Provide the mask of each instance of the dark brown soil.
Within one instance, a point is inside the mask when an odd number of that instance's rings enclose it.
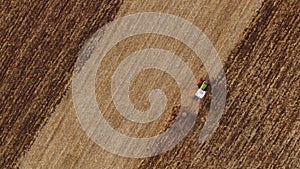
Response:
[[[113,19],[119,8],[122,2],[118,0],[107,0],[103,1],[95,0],[84,1],[80,0],[57,0],[53,1],[0,1],[0,51],[1,55],[0,64],[0,101],[1,105],[0,110],[1,115],[0,122],[0,168],[12,168],[22,153],[31,146],[38,130],[41,129],[61,99],[69,85],[75,61],[82,46],[89,37],[99,28]]]
[[[228,93],[225,111],[220,122],[220,126],[209,141],[200,146],[198,142],[199,134],[205,120],[205,113],[209,105],[209,97],[206,97],[199,109],[200,115],[194,127],[185,140],[167,153],[143,160],[138,168],[190,168],[194,169],[209,168],[300,168],[300,95],[299,91],[300,77],[300,37],[300,4],[298,0],[265,0],[253,21],[245,31],[243,40],[237,45],[228,58],[225,67]],[[113,20],[121,5],[121,0],[107,0],[103,1],[93,0],[88,1],[76,0],[44,1],[27,2],[0,1],[0,51],[1,55],[0,64],[0,134],[0,168],[14,168],[17,164],[18,159],[28,150],[33,143],[39,130],[44,126],[70,85],[72,73],[78,53],[82,46],[91,35],[103,25]],[[73,161],[72,154],[66,156]],[[68,166],[68,162],[64,161],[63,166]]]
[[[300,99],[299,87],[300,81],[300,45],[299,41],[300,27],[300,4],[298,0],[290,1],[284,0],[278,1],[266,0],[257,14],[252,23],[244,33],[244,38],[231,53],[226,63],[226,73],[228,93],[226,108],[219,127],[209,142],[200,147],[198,143],[199,132],[202,127],[200,118],[192,131],[183,142],[170,151],[162,155],[146,159],[141,165],[140,168],[247,168],[300,168],[300,115],[299,111]],[[199,111],[203,111],[207,105],[205,102]]]

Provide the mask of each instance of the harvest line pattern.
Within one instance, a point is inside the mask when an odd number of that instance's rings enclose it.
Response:
[[[1,11],[0,16],[1,21],[0,30],[1,35],[0,40],[0,51],[1,55],[0,66],[0,78],[1,88],[0,101],[1,105],[0,131],[1,135],[0,140],[0,168],[10,168],[16,165],[16,162],[22,153],[31,146],[38,130],[44,125],[56,106],[60,101],[70,83],[72,72],[77,55],[83,44],[91,34],[108,22],[112,21],[122,3],[118,0],[108,1],[100,1],[96,0],[88,1],[72,0],[68,1],[64,0],[54,1],[37,1],[31,2],[27,1],[23,2],[19,1],[1,1],[0,7]]]
[[[169,152],[163,155],[146,159],[142,163],[140,168],[163,168],[170,166],[177,168],[208,168],[214,166],[214,168],[280,168],[284,167],[291,168],[299,168],[300,160],[300,121],[299,106],[300,94],[298,88],[300,82],[299,61],[300,46],[299,45],[299,14],[300,5],[298,1],[290,1],[284,0],[275,2],[270,0],[266,0],[263,4],[257,15],[253,20],[251,25],[245,30],[244,38],[231,53],[226,63],[226,74],[228,89],[228,96],[226,109],[220,123],[220,126],[210,141],[208,142],[200,149],[196,141],[202,127],[200,119],[196,125],[194,132],[190,133],[185,141]],[[200,108],[200,112],[206,112],[205,108],[209,103],[208,99]]]

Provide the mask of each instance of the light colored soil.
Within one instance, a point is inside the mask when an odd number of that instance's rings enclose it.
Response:
[[[108,153],[90,140],[79,125],[73,105],[71,91],[68,91],[66,95],[56,109],[47,123],[40,132],[29,151],[19,160],[21,168],[137,168],[140,164],[145,165],[147,160],[126,158]],[[221,1],[223,0],[202,2],[196,1],[162,1],[125,1],[122,6],[116,18],[132,13],[149,11],[170,13],[184,18],[196,25],[205,33],[214,45],[220,55],[223,62],[225,62],[237,43],[243,39],[243,31],[248,26],[256,12],[261,7],[261,1],[244,0],[240,1],[234,0]],[[146,100],[147,92],[158,86],[162,87],[168,94],[169,99],[173,98],[168,102],[167,109],[159,120],[148,125],[152,130],[145,129],[144,125],[130,125],[136,129],[136,133],[132,133],[129,127],[123,128],[131,123],[113,111],[108,114],[104,114],[111,125],[121,132],[125,134],[141,137],[155,135],[165,128],[164,126],[169,117],[173,107],[179,104],[177,100],[178,96],[178,90],[170,77],[166,74],[160,72],[150,71],[146,71],[134,81],[131,90],[133,91],[130,96],[132,100],[140,109],[144,110],[148,107]],[[183,58],[187,59],[193,71],[198,78],[205,75],[205,70],[200,60],[189,60],[188,58],[194,55],[192,51],[182,44],[177,41],[166,37],[150,35],[142,35],[130,38],[114,47],[107,56],[107,63],[112,62],[115,56],[123,58],[132,52],[142,48],[152,47],[156,47],[173,51]],[[109,94],[105,88],[110,85],[109,80],[109,75],[96,84],[97,88],[97,99],[100,106],[106,107],[110,110],[109,104],[110,100],[106,99]],[[192,163],[197,163],[197,159],[204,155],[200,153],[192,157],[185,156],[184,158],[189,158],[194,159]],[[98,71],[109,69],[109,67],[102,66]],[[113,66],[118,66],[119,62],[116,59]],[[185,159],[175,160],[184,163]],[[142,83],[145,90],[140,90]],[[185,153],[191,153],[188,149]],[[140,104],[139,100],[145,101]],[[154,81],[148,80],[156,78]]]

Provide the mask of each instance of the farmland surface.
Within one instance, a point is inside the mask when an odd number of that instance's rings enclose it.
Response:
[[[0,34],[0,49],[1,55],[0,66],[0,116],[0,168],[176,168],[300,168],[300,93],[298,89],[300,84],[300,16],[300,4],[298,0],[260,1],[245,0],[187,1],[124,1],[85,1],[75,0],[71,1],[0,2]],[[135,159],[118,156],[105,151],[91,140],[82,129],[76,116],[70,88],[75,62],[83,45],[99,28],[113,20],[129,14],[152,11],[167,13],[182,17],[195,25],[204,32],[217,50],[224,65],[227,83],[227,99],[225,109],[219,125],[213,136],[200,146],[198,140],[210,103],[210,94],[199,105],[198,117],[196,123],[185,139],[168,152],[154,157]],[[110,89],[112,75],[122,60],[132,53],[141,49],[152,48],[166,49],[175,53],[186,61],[197,78],[205,76],[206,71],[201,61],[195,57],[195,53],[182,43],[169,37],[149,34],[144,34],[128,38],[114,46],[106,55],[102,65],[98,69],[96,85],[96,97],[99,107],[103,109],[104,116],[112,127],[124,134],[136,137],[149,137],[162,132],[168,124],[169,119],[179,102],[180,92],[174,79],[166,73],[153,69],[147,69],[136,76],[130,87],[130,99],[140,111],[149,109],[148,95],[151,90],[159,88],[165,92],[168,100],[165,111],[157,121],[146,124],[136,124],[119,115],[112,103]]]

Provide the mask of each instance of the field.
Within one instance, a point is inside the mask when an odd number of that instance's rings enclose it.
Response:
[[[136,1],[99,1],[93,0],[85,2],[80,0],[62,1],[55,1],[46,2],[38,1],[32,2],[4,1],[0,3],[0,34],[0,50],[1,54],[0,67],[1,96],[0,119],[0,168],[170,168],[300,168],[300,93],[298,89],[300,84],[300,16],[300,3],[296,0],[262,1],[238,0],[194,1]],[[210,103],[210,96],[201,102],[196,123],[185,139],[168,152],[157,156],[146,158],[126,158],[109,153],[90,140],[79,124],[73,104],[71,87],[72,75],[75,63],[85,42],[102,26],[125,15],[149,11],[167,13],[182,17],[195,25],[206,34],[218,52],[224,65],[227,82],[227,99],[225,109],[217,129],[210,139],[200,146],[198,140]],[[159,48],[174,52],[188,63],[197,78],[205,76],[206,71],[202,63],[187,46],[169,37],[148,34],[131,37],[114,46],[105,57],[102,66],[98,68],[96,88],[96,97],[98,104],[103,110],[105,118],[113,128],[124,134],[136,137],[147,137],[155,135],[164,130],[176,106],[180,106],[180,92],[172,77],[165,73],[155,70],[145,70],[136,77],[130,87],[130,99],[140,111],[149,109],[148,94],[153,89],[160,88],[166,93],[168,101],[165,111],[157,121],[146,124],[133,123],[118,114],[112,103],[110,90],[111,76],[122,60],[135,51],[148,48]]]

